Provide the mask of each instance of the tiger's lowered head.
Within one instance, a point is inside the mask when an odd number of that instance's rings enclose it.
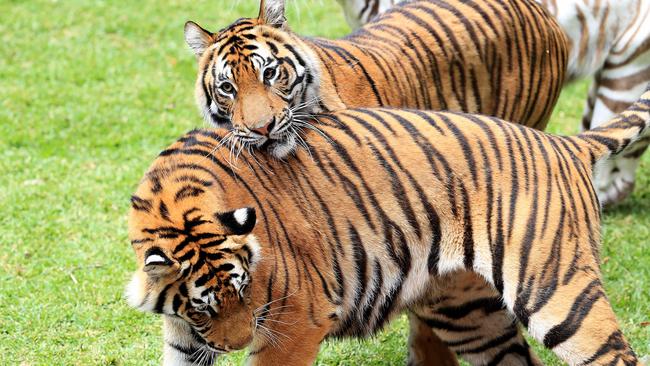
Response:
[[[142,311],[164,314],[167,321],[186,328],[192,339],[184,343],[181,338],[167,343],[166,347],[177,347],[200,356],[201,352],[214,358],[218,354],[244,348],[252,341],[256,319],[251,305],[250,290],[251,272],[260,257],[258,243],[251,233],[256,221],[255,211],[252,207],[229,210],[207,204],[195,205],[196,187],[189,184],[197,185],[195,177],[189,183],[187,174],[167,176],[164,171],[149,172],[148,179],[163,180],[160,193],[141,188],[132,198],[132,208],[129,221],[133,247],[137,258],[138,268],[126,289],[126,296],[130,305]],[[173,202],[173,208],[160,207],[165,202]],[[203,346],[197,350],[197,342]],[[219,200],[206,200],[213,203]]]

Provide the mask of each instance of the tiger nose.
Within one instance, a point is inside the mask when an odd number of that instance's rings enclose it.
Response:
[[[260,127],[252,129],[251,130],[264,136],[268,136],[270,131],[271,131],[275,123],[275,118],[272,118],[271,121]]]

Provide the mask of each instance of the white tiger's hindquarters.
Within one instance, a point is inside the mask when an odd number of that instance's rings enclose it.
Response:
[[[583,114],[582,128],[586,130],[599,127],[623,111],[641,95],[650,79],[650,0],[607,0],[595,2],[583,0],[537,0],[549,9],[552,14],[556,17],[572,43],[569,65],[569,79],[591,77],[592,81]],[[595,183],[600,200],[606,206],[619,203],[631,194],[634,188],[635,177],[641,156],[647,148],[650,140],[642,138],[596,171]]]

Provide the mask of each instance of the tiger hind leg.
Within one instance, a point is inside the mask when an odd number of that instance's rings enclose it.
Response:
[[[450,349],[472,365],[542,365],[526,341],[515,318],[506,308],[496,290],[478,275],[462,271],[447,276],[447,284],[430,302],[414,310],[421,323],[425,323]],[[411,321],[411,333],[416,328]],[[440,364],[430,361],[427,365]]]
[[[610,304],[606,296],[597,271],[590,270],[588,266],[579,269],[572,274],[570,278],[559,279],[554,283],[537,283],[532,275],[526,286],[519,289],[514,300],[508,295],[503,295],[506,302],[521,322],[527,326],[529,333],[536,339],[570,365],[638,365],[638,360],[621,332]]]

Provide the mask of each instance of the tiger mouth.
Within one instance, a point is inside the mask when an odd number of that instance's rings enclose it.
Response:
[[[282,158],[294,151],[295,146],[298,133],[294,124],[292,112],[288,111],[281,118],[277,118],[268,125],[269,134],[267,135],[248,130],[246,131],[235,130],[234,134],[237,141],[247,146],[262,150],[277,158]]]
[[[259,146],[260,149],[271,150],[277,147],[282,146],[288,143],[288,142],[291,138],[292,133],[287,132],[275,137],[270,137],[266,138],[264,142],[260,145]]]

